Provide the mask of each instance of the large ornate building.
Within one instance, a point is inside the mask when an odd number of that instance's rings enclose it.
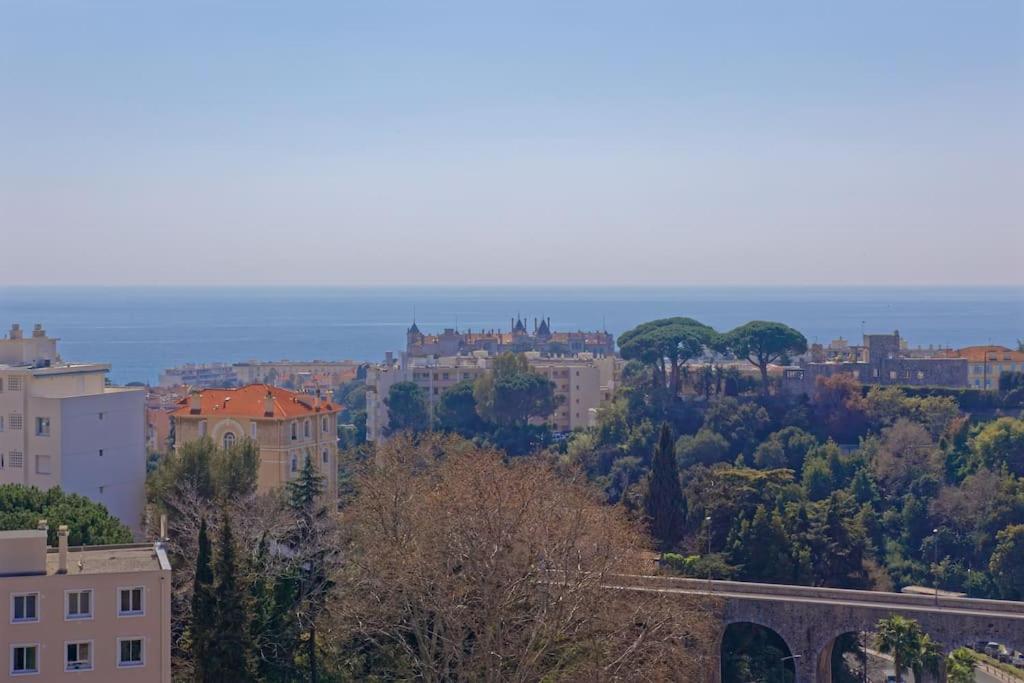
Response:
[[[341,407],[330,401],[264,384],[255,384],[237,388],[195,390],[179,402],[179,407],[171,413],[172,427],[171,446],[210,436],[218,446],[229,447],[248,436],[259,445],[260,461],[257,486],[260,493],[282,486],[296,477],[306,459],[312,459],[324,477],[328,494],[333,498],[337,490],[337,416]]]
[[[526,320],[517,317],[511,320],[509,332],[494,329],[462,332],[449,328],[438,334],[428,335],[421,332],[415,322],[407,331],[406,354],[410,357],[431,357],[454,356],[480,351],[493,355],[508,351],[515,352],[535,351],[555,355],[572,355],[585,352],[598,356],[612,356],[615,352],[614,335],[605,331],[586,331],[564,332],[552,331],[550,319],[534,319],[532,332],[528,330]]]

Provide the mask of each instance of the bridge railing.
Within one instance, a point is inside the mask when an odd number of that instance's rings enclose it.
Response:
[[[614,579],[617,585],[624,587],[653,588],[691,592],[714,592],[738,594],[746,594],[768,598],[785,597],[853,602],[891,604],[895,606],[927,608],[941,608],[988,612],[1019,614],[1024,618],[1024,602],[939,596],[937,601],[934,596],[860,590],[812,587],[778,584],[726,581],[650,575],[617,575]]]

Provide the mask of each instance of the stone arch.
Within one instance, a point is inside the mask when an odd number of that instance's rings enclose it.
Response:
[[[828,640],[818,649],[816,665],[816,679],[818,683],[832,683],[836,674],[835,659],[835,649],[838,642],[845,636],[853,635],[858,638],[869,632],[867,624],[856,626],[852,626],[836,629]],[[859,664],[864,664],[863,659]]]
[[[711,680],[715,683],[721,683],[723,679],[723,672],[725,661],[725,652],[726,636],[731,628],[754,627],[765,632],[784,648],[787,661],[785,666],[796,674],[795,665],[792,657],[801,653],[795,652],[789,639],[773,625],[755,617],[745,617],[725,620],[719,630],[715,650],[718,654],[718,665]]]

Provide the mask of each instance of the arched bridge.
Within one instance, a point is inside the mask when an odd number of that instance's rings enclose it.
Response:
[[[1024,652],[1024,602],[988,600],[908,594],[649,576],[620,576],[614,581],[614,588],[712,596],[720,606],[722,617],[719,646],[726,627],[731,624],[750,623],[772,629],[784,640],[795,657],[796,683],[831,683],[831,656],[834,642],[840,635],[873,630],[878,621],[895,613],[916,620],[928,634],[947,651],[979,641],[995,641]],[[720,673],[716,668],[707,683],[720,683]]]

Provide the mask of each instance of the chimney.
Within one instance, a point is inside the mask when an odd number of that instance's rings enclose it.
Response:
[[[268,389],[268,390],[264,398],[264,416],[268,417],[272,417],[274,413],[274,400],[272,392]]]
[[[9,338],[13,340],[20,339],[22,338],[22,332],[20,328],[20,324],[16,323],[12,323]]]
[[[46,532],[48,531],[48,521],[45,519],[39,519],[37,523],[37,530],[40,530]]]
[[[192,390],[190,393],[190,412],[193,414],[199,414],[201,411],[201,392],[198,390]]]
[[[35,323],[33,329],[33,337],[38,338],[45,336],[45,331],[40,323]]]
[[[67,574],[68,558],[68,527],[65,525],[59,525],[58,530],[59,556],[58,573],[63,574]]]
[[[159,526],[160,530],[159,535],[159,540],[163,541],[167,539],[167,514],[160,514]]]

